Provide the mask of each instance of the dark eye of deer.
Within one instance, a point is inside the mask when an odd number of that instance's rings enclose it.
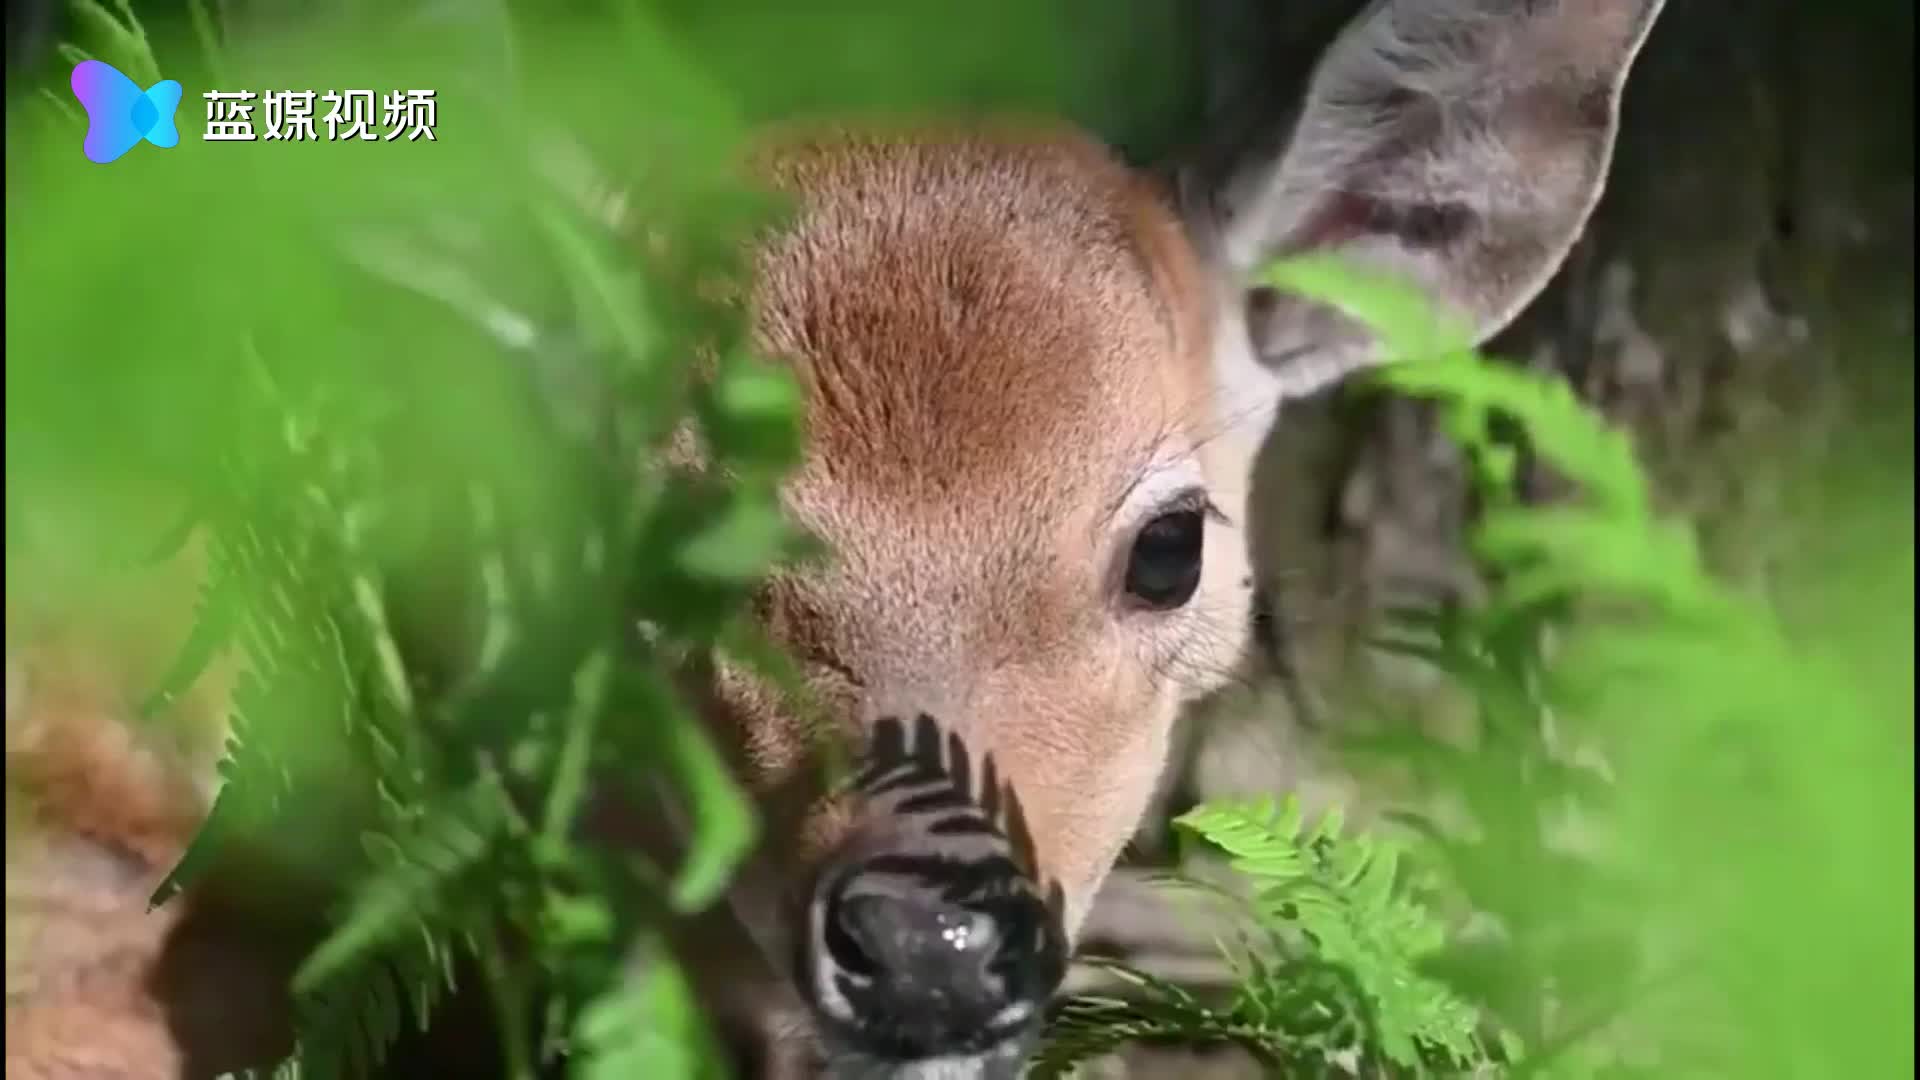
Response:
[[[1152,519],[1139,533],[1129,554],[1125,580],[1125,592],[1155,610],[1171,610],[1185,605],[1194,595],[1201,577],[1204,527],[1204,514],[1198,510],[1179,510]]]

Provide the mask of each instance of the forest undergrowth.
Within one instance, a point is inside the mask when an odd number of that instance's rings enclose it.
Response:
[[[331,930],[294,977],[299,1042],[283,1076],[368,1076],[402,1026],[428,1021],[463,954],[484,979],[515,1079],[559,1059],[578,1077],[715,1075],[713,1036],[658,928],[715,902],[758,837],[754,811],[676,687],[675,672],[716,651],[798,694],[794,669],[746,618],[753,588],[772,567],[829,555],[783,521],[774,491],[800,449],[801,397],[786,371],[751,353],[734,300],[741,238],[781,212],[728,171],[756,112],[664,12],[636,2],[564,17],[394,21],[379,32],[240,41],[200,4],[175,38],[154,37],[126,7],[79,0],[72,52],[196,85],[440,87],[439,131],[432,146],[182,147],[97,168],[81,159],[72,102],[24,91],[8,103],[7,565],[9,604],[59,604],[75,580],[111,605],[116,583],[197,542],[207,568],[191,635],[139,711],[153,725],[219,656],[242,660],[214,809],[156,904],[237,852],[326,905]],[[1196,918],[1217,919],[1238,986],[1213,997],[1116,965],[1131,994],[1064,1001],[1034,1072],[1047,1077],[1130,1041],[1237,1045],[1282,1075],[1321,1075],[1330,1063],[1379,1075],[1864,1077],[1912,1074],[1912,341],[1861,342],[1907,376],[1904,424],[1865,423],[1794,478],[1808,554],[1770,595],[1722,583],[1703,563],[1693,524],[1660,511],[1630,442],[1555,380],[1479,354],[1399,285],[1310,260],[1270,268],[1272,284],[1330,302],[1376,327],[1398,358],[1374,383],[1435,402],[1476,473],[1473,551],[1491,588],[1473,607],[1399,612],[1381,646],[1429,666],[1477,705],[1465,745],[1378,725],[1347,748],[1357,762],[1389,762],[1466,807],[1468,828],[1407,815],[1363,831],[1282,800],[1203,804],[1175,823],[1193,855],[1228,860],[1234,881],[1170,873]],[[663,866],[586,841],[579,824],[597,784],[665,785],[692,826],[684,860]],[[1517,498],[1514,471],[1524,449],[1568,480],[1577,496],[1541,507]],[[678,429],[696,430],[715,468],[677,470],[660,451]],[[607,177],[636,177],[614,220]]]

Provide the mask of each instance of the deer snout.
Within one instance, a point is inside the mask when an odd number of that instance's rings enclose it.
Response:
[[[924,714],[909,727],[896,719],[877,723],[865,768],[854,784],[865,825],[818,871],[809,899],[799,969],[804,994],[814,1009],[832,1051],[872,1061],[902,1064],[933,1059],[973,1058],[987,1074],[1011,1070],[1023,1054],[1064,974],[1066,949],[1057,896],[1041,891],[1021,829],[1006,827],[1018,804],[997,783],[990,760],[982,758],[977,772],[962,742]]]
[[[969,902],[949,902],[943,893],[912,882],[903,893],[901,879],[882,867],[858,872],[830,885],[818,900],[823,916],[811,963],[817,1004],[846,1048],[867,1057],[899,1062],[982,1054],[1022,1043],[1037,1026],[1060,979],[1060,948],[1047,929],[1047,909],[1030,889],[1009,883],[1003,896]]]

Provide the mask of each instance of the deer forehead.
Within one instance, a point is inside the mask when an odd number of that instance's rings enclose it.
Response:
[[[834,545],[846,588],[907,590],[953,616],[970,596],[984,605],[1024,593],[1035,618],[1090,593],[1102,550],[1139,498],[1202,433],[1209,385],[1204,336],[1196,332],[1192,260],[1153,193],[1097,147],[1069,136],[1011,134],[836,139],[784,147],[769,165],[776,182],[795,197],[790,218],[759,250],[754,325],[763,351],[793,364],[808,397],[806,461],[786,487],[793,515]]]

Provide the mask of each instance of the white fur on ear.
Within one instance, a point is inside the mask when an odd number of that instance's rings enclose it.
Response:
[[[1250,275],[1271,258],[1321,251],[1410,280],[1482,341],[1502,327],[1545,285],[1582,231],[1602,191],[1616,133],[1622,87],[1664,0],[1377,0],[1339,35],[1316,70],[1284,154],[1228,177],[1229,195],[1182,189],[1200,244],[1241,287],[1226,291],[1217,383],[1230,402],[1253,415],[1259,402],[1309,394],[1376,360],[1379,349],[1359,325],[1320,304],[1251,284]]]

